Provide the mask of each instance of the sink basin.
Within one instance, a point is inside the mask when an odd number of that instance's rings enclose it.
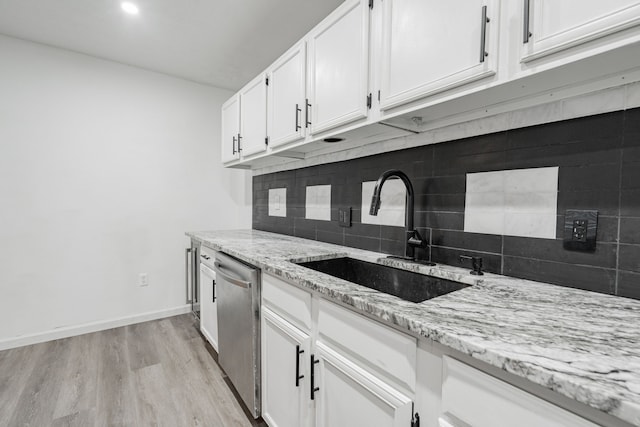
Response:
[[[407,301],[418,303],[467,287],[468,285],[461,283],[382,265],[359,260],[352,258],[344,257],[325,260],[297,263],[302,266],[385,293],[393,295]]]

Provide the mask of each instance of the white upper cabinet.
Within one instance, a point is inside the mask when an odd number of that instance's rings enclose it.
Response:
[[[243,157],[266,151],[267,144],[265,139],[267,136],[267,92],[266,77],[261,74],[244,87],[240,92],[240,134],[239,149]]]
[[[333,151],[398,137],[400,130],[423,132],[548,102],[545,94],[551,91],[558,100],[640,80],[635,73],[640,42],[640,0],[344,0],[336,9],[262,73],[222,106],[222,161],[226,167],[256,168],[286,163],[290,159],[304,159]],[[348,142],[331,147],[322,143],[326,137],[344,138]],[[624,71],[626,80],[610,80]]]
[[[305,98],[306,45],[303,41],[297,44],[273,64],[268,74],[269,78],[268,95],[268,126],[269,146],[274,147],[304,139],[305,134],[305,119],[304,115],[306,96]]]
[[[498,58],[497,46],[500,0],[386,0],[381,3],[384,8],[381,62],[381,81],[380,106],[383,111],[426,96],[444,91],[492,75],[496,73]]]
[[[524,26],[522,35],[525,46],[522,60],[525,62],[576,46],[640,24],[640,1],[626,0],[609,0],[605,1],[597,0],[524,0],[523,7]]]
[[[227,163],[239,159],[238,144],[238,137],[240,134],[240,98],[237,93],[222,105],[222,121],[221,126],[222,130],[221,143],[221,158],[223,163]]]
[[[364,0],[347,0],[309,34],[309,59],[308,63],[309,83],[309,104],[302,109],[309,120],[310,133],[315,134],[367,117],[368,73],[368,45],[369,11],[368,2]]]

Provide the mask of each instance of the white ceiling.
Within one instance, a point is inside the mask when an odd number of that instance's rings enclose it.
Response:
[[[339,5],[344,0],[130,0],[139,6],[140,12],[136,17],[122,13],[119,0],[0,0],[0,34],[11,36],[67,49],[219,87],[236,90],[258,74]]]

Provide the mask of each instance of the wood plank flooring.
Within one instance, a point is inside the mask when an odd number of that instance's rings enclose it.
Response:
[[[183,315],[0,352],[0,426],[66,427],[115,426],[266,426],[262,420],[256,421],[247,416],[226,381],[226,377],[210,353],[210,347],[200,335],[192,315]]]

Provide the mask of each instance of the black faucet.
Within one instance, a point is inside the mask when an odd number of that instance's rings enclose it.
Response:
[[[465,260],[471,260],[472,262],[472,270],[470,273],[473,275],[482,275],[484,274],[482,270],[483,266],[483,258],[481,257],[469,256],[464,255],[460,255],[459,259],[461,263]]]
[[[405,232],[406,236],[405,245],[405,259],[409,259],[413,261],[417,261],[415,253],[415,247],[425,247],[426,243],[414,227],[414,192],[412,184],[407,175],[400,170],[392,169],[382,173],[376,182],[370,208],[370,215],[377,216],[381,203],[381,190],[386,180],[391,177],[396,177],[401,179],[406,188],[405,211]],[[429,262],[428,265],[436,265]]]

